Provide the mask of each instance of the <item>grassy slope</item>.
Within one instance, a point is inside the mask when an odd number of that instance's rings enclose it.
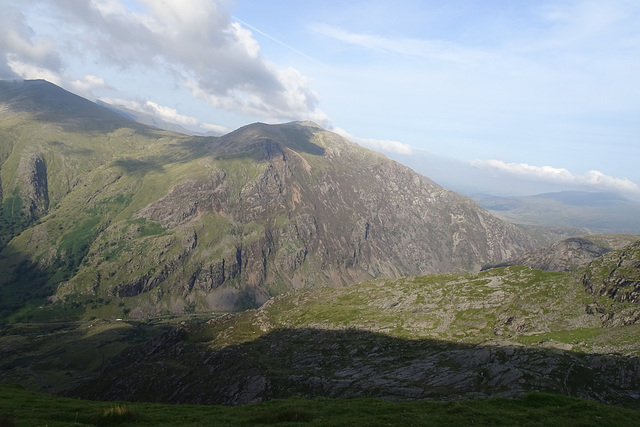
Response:
[[[603,316],[616,317],[637,309],[637,304],[615,302],[606,297],[594,297],[585,292],[578,274],[544,272],[523,267],[507,267],[474,274],[450,274],[370,281],[345,288],[323,288],[288,293],[275,298],[260,309],[225,316],[203,323],[208,317],[188,317],[165,320],[173,325],[185,321],[186,342],[193,350],[180,355],[180,362],[188,371],[193,361],[196,367],[200,359],[228,347],[244,345],[245,351],[264,354],[274,342],[296,354],[297,343],[309,338],[294,332],[307,330],[328,331],[324,339],[332,339],[332,331],[355,331],[362,331],[363,344],[350,343],[363,350],[376,347],[375,342],[394,342],[393,348],[405,346],[404,352],[414,351],[409,343],[417,341],[415,358],[430,341],[462,349],[477,345],[569,350],[583,354],[615,354],[630,358],[640,356],[640,324],[605,327]],[[4,373],[2,383],[18,382],[33,390],[65,391],[74,388],[80,380],[97,376],[110,360],[133,346],[156,337],[165,330],[161,319],[146,323],[101,321],[97,320],[68,324],[19,324],[4,327],[0,334],[0,367]],[[107,304],[96,302],[97,307],[118,311],[124,309],[115,302]],[[154,369],[153,360],[143,359],[141,370]],[[284,376],[295,373],[285,362],[282,367]],[[64,309],[67,313],[74,311],[74,303],[68,300]],[[317,332],[317,339],[322,339],[322,333]]]
[[[333,400],[329,399],[307,400],[296,398],[235,407],[211,406],[111,403],[61,398],[29,392],[19,388],[4,386],[0,388],[0,426],[103,426],[116,425],[139,426],[238,426],[275,425],[344,426],[365,425],[369,426],[406,425],[497,425],[512,426],[516,425],[539,426],[626,426],[636,425],[640,411],[624,408],[603,405],[583,400],[548,394],[532,394],[515,400],[503,399],[477,400],[465,402],[391,402],[369,399]]]
[[[640,355],[640,328],[632,325],[603,329],[601,318],[585,313],[586,305],[597,305],[613,313],[621,313],[638,308],[636,303],[615,303],[605,297],[595,297],[586,293],[576,274],[564,273],[550,273],[523,267],[510,267],[491,270],[476,274],[431,275],[401,279],[384,279],[366,282],[343,289],[320,289],[277,297],[265,305],[260,311],[268,316],[271,327],[337,329],[351,328],[383,333],[394,337],[406,339],[434,339],[475,344],[490,341],[544,347],[555,347],[589,353],[613,348],[628,355]],[[244,314],[247,324],[255,322],[249,318],[257,315],[252,312]]]
[[[187,168],[193,167],[187,159],[177,158],[175,163],[161,166],[161,161],[154,158],[165,158],[165,153],[171,146],[185,141],[170,139],[155,139],[138,135],[135,146],[154,143],[154,147],[146,149],[147,159],[130,158],[125,150],[119,152],[114,161],[106,162],[113,153],[95,153],[84,145],[95,147],[109,147],[110,136],[89,138],[82,145],[72,144],[74,140],[83,141],[82,137],[67,132],[63,138],[66,144],[73,145],[75,151],[86,149],[91,160],[84,163],[80,160],[78,166],[67,163],[65,157],[56,154],[47,160],[50,176],[49,187],[52,210],[36,224],[12,240],[4,250],[0,265],[6,271],[14,271],[16,276],[0,278],[3,292],[3,306],[16,307],[31,299],[33,305],[42,305],[41,297],[51,295],[58,283],[70,279],[88,263],[83,260],[97,242],[97,237],[114,222],[127,223],[133,220],[132,213],[141,206],[166,194],[170,183],[177,177],[183,176]],[[71,178],[84,175],[72,192],[60,183],[73,181],[57,170],[65,171]],[[153,223],[146,229],[139,227],[137,231],[144,237],[157,228]],[[123,226],[124,231],[118,236],[114,236],[116,241],[132,237]],[[86,172],[82,168],[100,161],[106,163]],[[121,145],[124,138],[116,138]],[[174,155],[181,152],[172,148]],[[91,285],[85,280],[83,286]]]
[[[336,397],[383,397],[444,399],[502,395],[509,396],[536,390],[580,396],[635,407],[633,374],[640,352],[640,324],[609,323],[637,310],[637,303],[617,303],[608,298],[586,294],[578,273],[549,273],[522,267],[508,267],[475,274],[453,274],[370,281],[342,289],[324,288],[294,292],[274,298],[260,309],[187,324],[176,330],[184,333],[137,349],[116,360],[109,371],[75,389],[75,395],[101,398],[155,401],[234,403],[234,393],[224,389],[225,383],[245,391],[251,389],[250,378],[264,378],[267,386],[244,400],[284,398],[294,395]]]
[[[381,184],[372,185],[370,175],[353,166],[365,161],[375,170],[377,179],[392,186],[420,185],[404,181],[410,177],[380,156],[311,126],[281,126],[253,125],[222,138],[193,138],[147,128],[115,118],[100,119],[99,107],[74,98],[68,105],[85,104],[93,116],[59,114],[56,109],[37,115],[26,108],[0,120],[0,158],[5,209],[0,213],[0,238],[0,269],[9,273],[0,277],[0,317],[10,321],[72,320],[98,318],[142,318],[159,314],[254,308],[270,297],[295,287],[353,283],[365,278],[448,270],[448,259],[455,259],[455,271],[466,271],[479,267],[477,257],[488,250],[484,234],[478,237],[461,221],[451,224],[447,209],[455,207],[463,217],[476,218],[475,206],[439,188],[428,193],[443,199],[441,207],[434,201],[433,215],[417,220],[426,209],[418,208],[397,218],[391,204],[374,200]],[[33,171],[35,165],[46,164],[48,200],[33,200]],[[378,247],[384,236],[394,237],[389,242],[402,250],[417,239],[424,245],[404,252]],[[27,202],[40,206],[37,215],[28,218],[17,214]],[[50,298],[76,304],[77,311],[65,311],[61,304],[49,305]],[[358,188],[366,189],[373,199],[356,193]],[[239,249],[244,265],[234,267]],[[339,193],[334,198],[320,196],[318,192]],[[290,147],[273,142],[282,137]],[[387,187],[385,198],[397,192]],[[265,256],[260,252],[272,242]],[[406,220],[416,228],[403,227]],[[399,207],[408,201],[396,200]]]

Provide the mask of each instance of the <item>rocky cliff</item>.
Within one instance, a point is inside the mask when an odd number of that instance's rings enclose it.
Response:
[[[253,124],[219,138],[191,137],[155,130],[131,123],[107,110],[100,116],[100,107],[42,82],[7,90],[0,130],[11,137],[2,142],[3,193],[20,186],[24,208],[38,221],[13,239],[6,249],[2,267],[11,272],[0,284],[7,289],[19,289],[22,282],[39,283],[53,302],[84,301],[85,315],[146,317],[166,313],[243,309],[259,306],[271,297],[294,288],[349,285],[365,279],[455,271],[477,271],[482,264],[497,263],[533,248],[535,241],[515,227],[497,219],[469,199],[445,189],[412,170],[307,121],[277,125]],[[97,300],[118,302],[107,308]]]
[[[640,298],[640,240],[621,250],[613,251],[590,263],[589,268],[582,274],[582,281],[588,291],[596,296],[606,296],[617,302],[640,303]],[[640,319],[640,309],[635,308],[632,323]]]
[[[484,269],[496,267],[522,265],[547,271],[571,271],[585,265],[608,252],[621,249],[640,239],[640,235],[620,234],[613,234],[609,235],[594,235],[573,237],[536,249],[514,259],[492,266],[485,266]]]

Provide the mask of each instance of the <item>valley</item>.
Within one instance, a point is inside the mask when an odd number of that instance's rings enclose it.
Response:
[[[341,405],[349,399],[377,399],[378,405],[430,401],[491,402],[495,399],[548,399],[567,405],[616,405],[640,411],[640,234],[628,225],[627,201],[612,201],[622,216],[610,229],[597,222],[543,224],[545,219],[521,220],[533,210],[519,211],[520,222],[492,198],[481,202],[492,211],[379,154],[361,147],[311,122],[248,125],[222,136],[189,136],[143,125],[44,81],[0,82],[0,385],[41,393],[98,401],[166,403],[188,405],[288,405],[297,400],[332,399],[328,405]],[[491,214],[503,210],[502,219]]]

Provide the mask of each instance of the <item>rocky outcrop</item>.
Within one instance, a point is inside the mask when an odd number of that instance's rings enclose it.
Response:
[[[529,391],[556,393],[638,408],[640,404],[640,360],[637,322],[640,315],[638,304],[624,300],[606,303],[586,292],[576,273],[550,273],[519,266],[472,274],[452,274],[369,281],[345,288],[296,291],[273,298],[259,309],[219,316],[204,323],[180,326],[155,340],[122,354],[85,384],[78,385],[71,395],[101,399],[235,405],[293,396],[343,398],[372,397],[396,400],[432,399],[441,400],[520,396]],[[640,258],[636,244],[611,257],[612,252],[600,258],[616,259],[627,267]]]
[[[586,265],[607,252],[620,249],[640,239],[639,235],[619,234],[597,235],[574,237],[563,240],[544,247],[536,249],[521,256],[496,265],[482,267],[483,269],[517,265],[521,265],[552,272],[571,271]]]
[[[534,241],[515,227],[493,217],[469,199],[447,190],[405,167],[382,156],[364,149],[311,123],[292,123],[284,125],[250,125],[212,142],[209,152],[217,161],[206,163],[207,172],[176,184],[166,196],[138,211],[137,216],[158,222],[168,229],[198,227],[202,218],[211,217],[229,228],[226,247],[218,257],[207,259],[198,255],[221,242],[208,241],[182,260],[185,270],[191,271],[188,280],[194,293],[187,298],[202,301],[202,292],[227,293],[229,284],[240,290],[255,305],[261,304],[276,292],[299,287],[348,285],[365,279],[453,271],[477,271],[483,263],[506,259],[534,246]],[[247,166],[253,171],[236,171],[225,160],[229,158],[251,159]],[[196,302],[203,309],[212,309],[212,299],[207,296],[209,303]]]
[[[517,346],[455,344],[432,340],[405,340],[358,330],[333,331],[305,329],[279,330],[245,343],[219,349],[212,349],[197,343],[197,329],[168,332],[164,337],[128,353],[112,363],[98,378],[77,388],[71,395],[85,398],[132,401],[136,400],[173,403],[237,405],[293,396],[308,398],[354,398],[371,397],[397,400],[434,399],[468,399],[494,397],[516,397],[532,390],[563,394],[618,404],[636,405],[640,396],[637,391],[640,386],[640,360],[636,358],[581,354],[558,350],[534,349]],[[180,359],[180,364],[170,363]]]
[[[473,274],[443,274],[369,281],[342,288],[321,288],[294,291],[272,298],[259,309],[216,316],[170,327],[165,318],[161,319],[162,335],[147,330],[147,339],[134,332],[134,328],[151,329],[152,322],[122,322],[100,337],[104,322],[79,323],[77,349],[109,348],[63,365],[65,382],[56,370],[43,379],[43,389],[53,380],[70,396],[99,399],[235,405],[294,396],[309,398],[340,398],[371,397],[395,400],[435,399],[442,400],[519,396],[530,391],[565,394],[612,404],[640,407],[640,343],[637,322],[640,317],[639,305],[626,298],[610,299],[585,286],[584,279],[615,277],[633,280],[640,254],[638,243],[619,251],[610,252],[578,272],[552,273],[520,266],[492,270]],[[35,366],[46,366],[42,358],[59,360],[57,351],[35,352],[27,339],[8,342],[20,346],[6,361],[6,377],[26,381],[25,370]],[[235,263],[199,270],[199,277],[216,278],[246,268],[241,256]],[[129,330],[135,341],[114,343],[114,336]],[[200,236],[181,241],[183,248],[198,248]],[[210,285],[193,281],[193,288]],[[113,346],[125,350],[115,356]]]
[[[23,260],[43,267],[35,272],[38,297],[51,297],[51,289],[56,289],[55,301],[79,295],[83,298],[126,299],[131,316],[145,317],[167,312],[178,313],[187,306],[197,311],[236,310],[259,306],[273,296],[295,288],[326,286],[339,287],[374,278],[445,272],[477,272],[482,265],[501,262],[536,247],[534,239],[516,227],[494,217],[467,198],[446,189],[382,155],[363,148],[308,121],[274,125],[255,123],[220,137],[189,137],[144,127],[45,82],[1,83],[0,102],[10,114],[0,117],[0,131],[15,138],[0,141],[0,157],[10,155],[20,159],[19,172],[2,172],[22,193],[23,207],[35,221],[13,239],[7,257],[0,257],[0,268],[15,269]],[[27,288],[15,281],[27,280],[24,275],[10,274],[0,280],[0,288]]]
[[[20,180],[20,193],[22,200],[22,205],[23,213],[31,218],[35,219],[41,216],[47,211],[49,206],[48,187],[47,168],[46,163],[42,155],[34,153],[30,153],[23,156],[18,167],[17,173]]]
[[[635,243],[630,245],[624,249],[608,253],[601,258],[590,263],[582,274],[582,281],[587,291],[593,295],[606,296],[617,302],[640,303],[640,240]]]

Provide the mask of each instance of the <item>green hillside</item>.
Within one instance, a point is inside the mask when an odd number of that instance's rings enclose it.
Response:
[[[348,287],[293,291],[276,297],[257,310],[213,316],[196,315],[136,322],[95,320],[76,323],[6,325],[0,337],[0,348],[5,349],[0,366],[3,383],[20,383],[31,389],[61,393],[82,398],[183,403],[240,404],[293,397],[361,398],[366,397],[400,400],[434,400],[515,397],[532,392],[556,393],[638,408],[640,341],[637,270],[640,257],[640,241],[622,250],[612,251],[574,273],[550,273],[523,267],[498,268],[475,274],[448,274],[368,281]]]
[[[349,285],[366,279],[454,271],[475,271],[485,264],[501,262],[534,247],[534,239],[514,226],[496,219],[467,198],[447,190],[403,166],[309,122],[249,125],[221,137],[191,137],[146,127],[44,81],[0,82],[0,168],[2,193],[0,239],[0,317],[9,321],[85,320],[95,318],[143,319],[155,316],[242,310],[259,306],[271,297],[296,288]]]
[[[401,165],[308,122],[249,125],[218,138],[191,137],[141,126],[46,82],[0,82],[0,176],[1,180],[0,273],[0,384],[19,384],[29,390],[98,401],[222,405],[246,405],[276,400],[251,415],[239,415],[240,423],[285,422],[350,423],[354,418],[326,417],[325,412],[353,404],[361,415],[367,405],[382,409],[371,417],[400,417],[398,410],[413,412],[407,423],[421,416],[421,401],[461,400],[470,406],[443,403],[427,408],[447,412],[460,409],[500,424],[492,405],[524,405],[506,421],[521,420],[521,408],[536,421],[561,415],[548,402],[592,414],[605,409],[559,395],[633,408],[640,408],[640,241],[629,235],[570,239],[532,253],[536,240],[516,226],[497,219],[469,199],[445,189]],[[152,422],[167,407],[138,406],[119,415],[99,404],[78,403],[76,413],[83,423]],[[519,265],[479,271],[483,265],[497,265],[511,259],[569,272],[549,272]],[[3,423],[33,419],[8,408]],[[466,416],[442,422],[469,423]],[[530,412],[531,404],[546,407],[542,412]],[[48,397],[22,396],[42,403]],[[484,400],[526,396],[523,400]],[[54,408],[71,401],[50,401]],[[68,415],[56,415],[63,425]],[[415,402],[405,406],[388,401]]]

